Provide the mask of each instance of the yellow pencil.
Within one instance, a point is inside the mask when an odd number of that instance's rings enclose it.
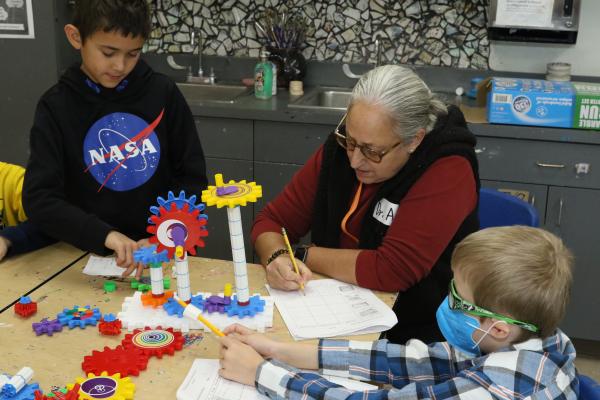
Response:
[[[209,321],[200,314],[200,310],[192,304],[187,304],[176,296],[174,298],[184,309],[188,307],[193,307],[189,310],[193,311],[193,316],[201,322],[207,327],[214,333],[218,336],[223,337],[226,335],[221,331]],[[183,314],[186,316],[189,316],[187,315]]]
[[[300,276],[300,273],[290,244],[285,228],[281,228],[282,233],[288,252],[289,256],[294,268],[296,273]],[[303,283],[300,283],[300,288],[302,292],[303,295],[305,295],[304,291],[304,287]]]

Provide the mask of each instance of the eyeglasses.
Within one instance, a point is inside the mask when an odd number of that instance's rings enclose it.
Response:
[[[452,279],[450,283],[448,300],[450,309],[465,312],[472,315],[485,317],[498,319],[510,324],[515,325],[532,332],[537,333],[541,330],[535,325],[517,320],[498,314],[475,305],[465,300],[458,295],[454,283],[454,279]]]
[[[354,151],[355,147],[360,150],[364,157],[371,161],[376,163],[380,163],[383,157],[396,147],[403,143],[401,141],[395,144],[386,150],[382,151],[379,151],[372,149],[365,145],[359,145],[356,140],[348,136],[345,130],[345,126],[343,123],[345,120],[347,114],[344,114],[334,131],[335,136],[337,141],[340,146],[349,151]],[[340,133],[340,129],[344,130],[344,134]]]

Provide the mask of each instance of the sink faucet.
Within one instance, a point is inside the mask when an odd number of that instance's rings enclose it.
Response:
[[[375,36],[374,44],[375,62],[374,66],[375,68],[381,65],[382,51],[382,44],[380,38],[379,40],[380,33],[376,33]],[[344,63],[342,67],[344,73],[346,77],[354,79],[360,79],[361,75],[353,73],[350,68],[349,64]],[[382,39],[385,40],[387,39]]]
[[[212,67],[211,67],[209,76],[205,77],[204,74],[202,60],[202,53],[203,41],[201,31],[192,31],[190,43],[193,49],[195,45],[196,39],[197,36],[198,46],[198,75],[194,76],[192,72],[192,67],[190,66],[188,70],[187,82],[194,83],[215,84],[216,76]]]

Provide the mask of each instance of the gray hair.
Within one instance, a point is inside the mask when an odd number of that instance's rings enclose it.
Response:
[[[420,129],[424,128],[426,133],[430,132],[436,124],[438,117],[447,114],[447,109],[445,104],[434,96],[428,86],[411,69],[397,65],[385,65],[373,69],[363,75],[353,89],[348,110],[357,102],[364,102],[370,104],[382,106],[387,111],[394,122],[394,132],[404,140],[411,140]]]

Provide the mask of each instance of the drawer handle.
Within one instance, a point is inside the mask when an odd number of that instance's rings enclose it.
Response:
[[[559,228],[561,225],[562,220],[563,208],[564,202],[562,198],[561,198],[559,202],[559,211],[557,225]]]
[[[563,164],[557,164],[543,163],[536,161],[536,165],[539,167],[548,168],[557,168],[555,169],[565,168],[565,165]]]

